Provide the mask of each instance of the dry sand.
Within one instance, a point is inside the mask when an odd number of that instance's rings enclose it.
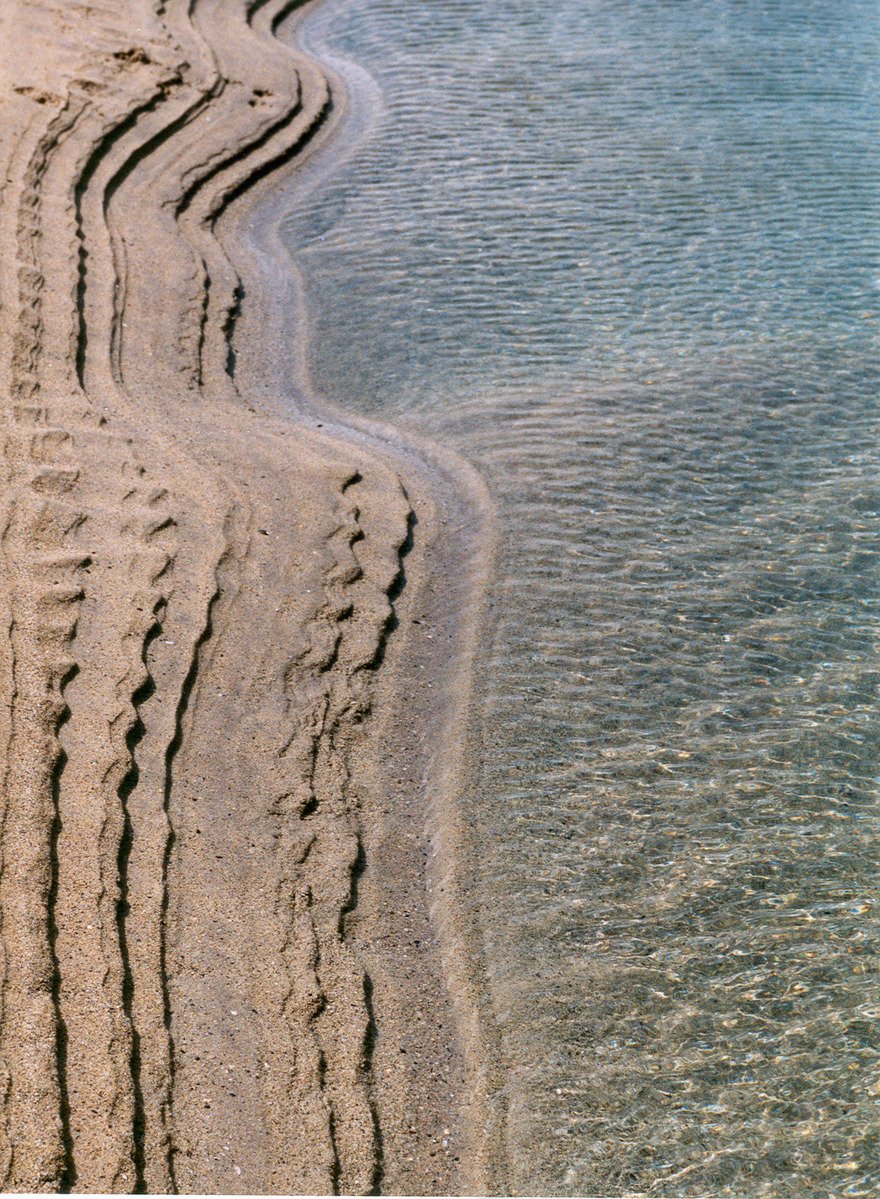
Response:
[[[3,402],[2,567],[0,913],[1,1178],[4,1190],[120,1192],[459,1192],[497,1186],[497,1152],[487,1097],[493,1087],[473,935],[458,888],[468,862],[455,814],[489,516],[478,486],[441,451],[399,443],[392,433],[296,410],[260,374],[273,351],[259,302],[271,287],[255,270],[235,229],[256,196],[328,133],[333,105],[326,75],[274,36],[295,5],[274,0],[4,0],[0,11],[0,392]]]

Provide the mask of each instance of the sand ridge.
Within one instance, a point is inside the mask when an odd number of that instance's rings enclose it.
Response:
[[[228,207],[308,145],[332,109],[327,81],[317,66],[275,39],[276,27],[297,5],[277,0],[9,0],[0,14],[0,298],[3,441],[0,713],[4,802],[0,819],[0,1177],[5,1190],[371,1193],[383,1184],[382,1110],[402,1127],[412,1077],[371,1068],[380,1014],[352,934],[378,754],[371,717],[415,520],[411,499],[388,454],[333,438],[313,424],[256,413],[237,374],[236,330],[247,288],[216,228]],[[439,1012],[431,1052],[445,1078],[444,1113],[455,1109],[463,1072],[452,1010]],[[423,1185],[462,1190],[463,1171],[450,1156]],[[425,1114],[415,1141],[426,1153],[443,1113]],[[444,980],[430,976],[418,1001],[443,1006]]]

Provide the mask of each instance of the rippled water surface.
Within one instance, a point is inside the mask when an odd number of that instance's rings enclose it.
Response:
[[[870,0],[558,0],[351,0],[308,17],[306,41],[367,68],[385,96],[377,124],[342,174],[315,190],[285,223],[285,238],[306,273],[316,386],[342,404],[425,431],[473,461],[499,503],[502,541],[493,638],[479,670],[482,762],[469,802],[483,861],[479,901],[502,1047],[513,1187],[516,1191],[673,1196],[876,1196],[880,1191],[877,944],[880,421],[878,409],[880,9]]]

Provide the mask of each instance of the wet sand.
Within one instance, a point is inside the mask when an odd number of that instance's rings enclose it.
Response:
[[[9,1],[0,13],[0,247],[0,389],[3,417],[1,738],[4,776],[0,855],[0,1070],[3,1082],[0,1171],[4,1191],[275,1193],[464,1192],[497,1186],[495,1134],[483,1107],[494,1083],[470,921],[459,895],[469,858],[455,816],[466,760],[470,669],[491,561],[492,509],[473,474],[438,449],[320,408],[284,379],[274,341],[288,256],[254,253],[243,231],[254,204],[333,132],[334,95],[323,69],[274,35],[296,6],[279,0]]]

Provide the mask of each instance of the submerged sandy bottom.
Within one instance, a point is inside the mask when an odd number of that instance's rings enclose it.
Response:
[[[329,145],[341,168],[310,189],[293,177],[282,235],[305,282],[314,385],[349,408],[437,439],[477,466],[499,510],[499,542],[490,634],[477,657],[474,723],[480,744],[462,806],[477,853],[467,898],[477,914],[498,1039],[492,1095],[506,1132],[506,1178],[516,1193],[766,1197],[870,1195],[877,1189],[875,1000],[877,793],[878,410],[877,406],[878,20],[873,4],[769,3],[563,1],[549,9],[526,0],[353,0],[312,10],[300,36],[346,80],[357,115],[370,103],[372,122],[353,120]]]

